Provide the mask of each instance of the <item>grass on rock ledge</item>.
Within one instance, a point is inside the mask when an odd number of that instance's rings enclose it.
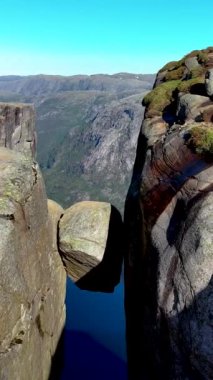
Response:
[[[151,117],[155,115],[160,115],[163,111],[166,106],[170,104],[173,99],[173,93],[180,83],[180,80],[173,80],[163,83],[156,87],[143,98],[143,103],[142,101],[143,106],[148,107],[148,111],[149,117]]]
[[[190,138],[187,143],[188,146],[193,148],[196,152],[196,153],[201,154],[212,159],[213,159],[213,123],[210,127],[204,124],[203,124],[199,126],[194,126],[192,125],[190,131],[189,129],[190,137]]]

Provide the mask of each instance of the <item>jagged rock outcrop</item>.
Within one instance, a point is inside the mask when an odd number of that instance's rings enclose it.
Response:
[[[212,380],[212,357],[213,353],[212,326],[213,221],[213,135],[211,87],[211,75],[213,64],[213,47],[200,51],[192,52],[180,61],[167,64],[157,76],[154,88],[143,100],[146,110],[139,139],[132,181],[126,201],[125,222],[128,239],[128,249],[125,260],[125,302],[127,322],[127,336],[129,367],[129,379],[134,380],[162,379],[169,380]]]
[[[47,379],[49,375],[52,357],[55,352],[64,325],[65,315],[65,286],[66,274],[56,246],[56,228],[52,224],[52,210],[48,216],[47,199],[42,177],[37,164],[33,159],[35,142],[34,137],[34,111],[31,106],[19,104],[0,104],[1,115],[0,136],[1,145],[5,146],[0,148],[0,285],[0,380],[27,380],[31,378],[38,380]]]
[[[35,156],[36,142],[35,129],[35,112],[33,106],[28,104],[22,104],[16,103],[12,104],[6,103],[0,103],[0,147],[6,147],[13,150],[27,153],[29,155]]]
[[[206,76],[206,87],[207,93],[211,98],[213,95],[213,69],[211,69],[207,71]]]
[[[83,201],[75,204],[66,210],[60,220],[59,227],[59,249],[67,272],[76,285],[83,289],[109,292],[113,291],[115,286],[119,283],[120,277],[123,254],[122,237],[122,221],[119,212],[110,204],[105,202]]]

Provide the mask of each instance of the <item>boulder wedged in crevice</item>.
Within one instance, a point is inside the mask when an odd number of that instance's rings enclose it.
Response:
[[[67,273],[79,288],[86,290],[109,292],[113,291],[115,286],[119,283],[122,265],[124,244],[123,243],[123,226],[120,214],[113,206],[105,202],[84,201],[75,204],[65,211],[59,223],[59,248]]]

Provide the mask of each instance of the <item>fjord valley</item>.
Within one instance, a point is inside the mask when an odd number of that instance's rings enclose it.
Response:
[[[93,199],[110,201],[122,211],[127,190],[131,177],[132,167],[135,155],[135,147],[143,114],[141,103],[143,97],[152,87],[155,76],[151,75],[121,73],[113,75],[101,75],[65,77],[44,75],[27,77],[0,77],[0,101],[17,101],[34,103],[36,108],[36,128],[38,140],[37,158],[43,173],[47,190],[48,196],[65,206],[82,199]]]

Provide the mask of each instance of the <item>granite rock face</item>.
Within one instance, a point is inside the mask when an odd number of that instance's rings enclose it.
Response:
[[[213,228],[213,125],[211,117],[212,102],[208,88],[208,71],[213,65],[213,47],[200,51],[193,52],[180,61],[169,63],[159,72],[153,91],[145,97],[144,103],[147,107],[139,138],[136,158],[132,181],[126,201],[125,222],[128,239],[128,249],[125,260],[125,302],[127,322],[127,336],[129,367],[129,379],[134,380],[162,379],[169,380],[208,380],[212,378],[213,333],[212,318]]]
[[[33,106],[29,104],[10,103],[0,103],[0,146],[4,147],[25,153],[29,155],[35,156],[36,145],[35,124],[35,112]]]
[[[209,69],[206,74],[206,87],[207,93],[211,98],[213,95],[213,69]]]
[[[25,139],[34,122],[33,118],[34,112],[30,107],[19,105],[6,106],[7,111],[1,132],[1,142],[5,147],[0,147],[0,278],[0,379],[9,380],[27,380],[31,378],[36,380],[47,379],[49,375],[52,357],[55,352],[64,325],[65,315],[65,286],[66,274],[55,243],[55,229],[52,224],[52,217],[48,213],[46,194],[41,174],[37,164],[32,158],[33,130],[31,136]],[[20,141],[15,144],[14,136],[21,127]],[[16,123],[14,117],[18,108],[22,119]],[[5,111],[5,105],[0,104],[0,109]]]
[[[122,221],[119,212],[110,204],[105,202],[83,201],[77,203],[65,210],[59,224],[59,249],[66,269],[68,274],[75,283],[81,288],[89,290],[106,291],[113,291],[115,286],[119,282],[122,262]]]

